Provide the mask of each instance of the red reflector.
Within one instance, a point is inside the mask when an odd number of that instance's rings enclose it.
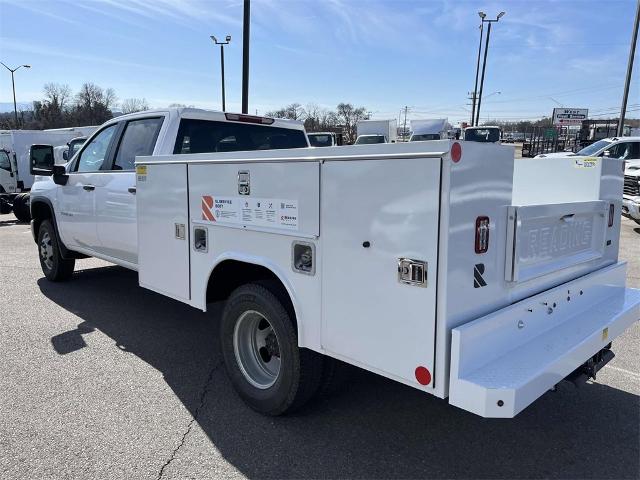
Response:
[[[479,254],[486,253],[488,249],[489,243],[489,239],[490,221],[489,217],[485,216],[481,216],[476,218],[475,233],[475,253]]]
[[[263,124],[269,125],[274,123],[274,119],[272,118],[241,114],[225,113],[226,120],[235,121],[250,123]]]
[[[415,370],[415,376],[418,382],[422,385],[428,385],[430,384],[432,379],[431,374],[427,368],[422,366],[418,366]]]
[[[462,149],[460,144],[456,142],[452,144],[450,154],[453,162],[456,163],[461,160],[462,153]]]
[[[610,204],[609,207],[608,223],[608,227],[612,227],[614,222],[614,217],[615,209],[614,204]]]

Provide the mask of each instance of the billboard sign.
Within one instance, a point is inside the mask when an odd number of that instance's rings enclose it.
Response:
[[[588,119],[588,109],[574,108],[554,108],[552,116],[554,126],[562,126],[581,125],[582,121]]]

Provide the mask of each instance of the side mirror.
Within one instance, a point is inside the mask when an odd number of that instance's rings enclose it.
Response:
[[[602,155],[604,157],[609,157],[611,156],[611,152],[609,150],[605,150]]]
[[[64,160],[67,161],[69,160],[68,155],[68,149],[66,150],[64,150],[62,155]]]
[[[52,176],[53,174],[54,161],[53,146],[49,145],[32,145],[30,149],[30,173],[33,175]]]

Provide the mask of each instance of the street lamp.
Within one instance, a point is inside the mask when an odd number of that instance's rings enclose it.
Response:
[[[14,116],[16,128],[18,128],[18,122],[17,109],[15,89],[14,72],[18,70],[19,68],[23,67],[27,68],[31,68],[31,66],[26,64],[18,66],[19,67],[13,68],[13,69],[4,64],[5,63],[0,62],[5,68],[11,72],[13,92],[14,110]]]
[[[222,112],[226,111],[225,92],[224,64],[224,46],[230,43],[231,39],[231,35],[227,35],[224,42],[219,42],[214,35],[210,37],[216,45],[220,45],[221,57],[221,72],[222,94]]]
[[[472,105],[471,120],[470,125],[473,126],[474,124],[474,119],[476,104],[479,71],[481,51],[482,49],[483,31],[483,27],[484,19],[486,16],[485,12],[479,11],[478,14],[482,20],[479,27],[480,33],[480,38],[478,51],[476,71],[475,79],[474,88],[472,95]]]
[[[480,89],[478,97],[478,101],[476,115],[476,125],[479,120],[480,116],[480,112],[484,80],[486,67],[486,63],[489,43],[492,23],[498,22],[501,17],[505,15],[505,12],[500,12],[494,20],[487,20],[485,15],[480,15],[482,20],[482,24],[487,23],[489,24],[486,39],[483,61],[482,71],[480,85]]]

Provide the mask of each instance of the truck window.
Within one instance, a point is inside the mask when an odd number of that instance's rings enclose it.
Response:
[[[333,145],[332,139],[333,138],[329,135],[309,134],[308,136],[309,142],[311,146],[320,147],[328,147]]]
[[[8,170],[10,171],[11,170],[11,166],[9,158],[7,152],[3,151],[0,150],[0,169]]]
[[[180,125],[174,149],[174,153],[178,154],[261,150],[295,148],[304,148],[308,147],[305,134],[302,130],[298,130],[249,124],[189,119],[182,119]]]
[[[129,121],[126,126],[119,145],[113,167],[113,170],[134,170],[135,156],[152,155],[159,132],[163,122],[163,118],[148,118]]]
[[[117,127],[117,124],[113,124],[104,129],[95,136],[86,146],[81,153],[76,168],[76,172],[94,172],[100,170],[107,154],[109,145]]]

